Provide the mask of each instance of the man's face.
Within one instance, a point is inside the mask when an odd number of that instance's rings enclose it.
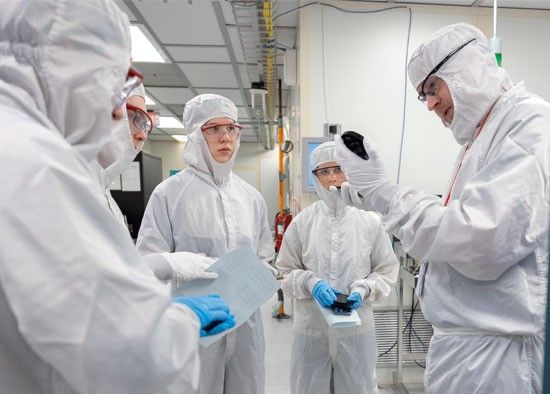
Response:
[[[315,170],[315,175],[319,180],[321,184],[324,188],[328,190],[330,186],[340,187],[342,183],[346,181],[346,177],[344,173],[341,169],[337,162],[331,161],[320,164]]]
[[[133,117],[136,116],[135,111],[128,110],[128,116],[129,124],[131,131],[133,143],[136,149],[142,145],[146,141],[148,136],[147,132],[140,130],[135,126],[133,121]],[[134,95],[129,97],[126,104],[130,104],[146,112],[147,112],[145,101],[141,96]]]
[[[232,119],[224,117],[211,119],[202,126],[203,131],[202,132],[208,146],[210,152],[215,161],[219,163],[227,163],[231,158],[235,148],[236,142],[240,136],[240,131],[237,127],[232,125],[235,123]]]
[[[454,113],[454,107],[451,95],[447,85],[443,79],[432,75],[427,79],[423,89],[426,96],[426,105],[430,111],[434,111],[447,127],[452,121]],[[421,87],[420,85],[417,89],[418,93],[420,93]]]

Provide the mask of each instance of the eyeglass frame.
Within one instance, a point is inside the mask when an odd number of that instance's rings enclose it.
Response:
[[[118,96],[114,98],[114,108],[120,108],[126,101],[131,95],[132,91],[136,89],[143,81],[144,77],[142,73],[134,67],[130,65],[127,75],[126,80],[121,88],[120,92]]]
[[[344,173],[340,165],[336,165],[336,166],[325,167],[321,168],[317,168],[311,171],[315,176],[319,177],[319,175],[316,173],[323,170],[340,169],[340,173]],[[334,174],[337,175],[339,175],[330,170],[330,173],[327,175],[320,175],[320,176],[325,177],[327,177]]]
[[[429,78],[433,75],[454,55],[470,43],[476,40],[476,38],[473,38],[458,47],[451,52],[430,71],[423,81],[421,87],[420,92],[417,97],[420,102],[425,103],[427,100],[427,96],[424,92],[424,88],[426,83]]]
[[[237,139],[240,135],[240,131],[241,131],[243,127],[239,124],[235,122],[231,123],[217,123],[205,124],[201,127],[201,131],[205,137],[205,139],[208,134],[204,134],[204,133],[213,128],[225,126],[227,127],[230,126],[234,127],[237,129],[237,133],[236,133],[234,138]],[[228,134],[231,138],[231,133],[227,132],[227,129],[224,133],[217,137],[218,139],[225,134]]]
[[[140,108],[131,104],[127,103],[126,102],[126,107],[127,111],[132,111],[140,113],[140,114],[145,115],[149,122],[150,128],[146,131],[145,131],[148,136],[152,132],[153,126],[153,121],[152,119],[147,112]],[[138,128],[138,127],[134,122],[132,119],[132,124]],[[144,132],[142,131],[138,131],[138,133]]]

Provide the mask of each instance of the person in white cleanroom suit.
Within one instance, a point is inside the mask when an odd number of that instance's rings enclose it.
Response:
[[[182,156],[188,167],[161,183],[154,191],[147,206],[138,236],[137,247],[143,253],[150,253],[182,251],[200,253],[212,258],[219,257],[239,246],[249,246],[265,264],[273,258],[274,252],[272,237],[268,222],[266,204],[259,192],[232,172],[233,165],[240,145],[240,135],[237,108],[228,98],[212,94],[204,94],[195,97],[186,103],[183,115],[184,126],[188,133],[188,139]],[[249,321],[217,342],[200,350],[201,365],[200,394],[260,394],[264,392],[264,382],[265,378],[263,329],[259,310],[252,315]]]
[[[522,82],[513,84],[506,71],[498,66],[488,41],[478,28],[462,23],[441,28],[414,52],[409,62],[409,77],[420,98],[438,115],[463,147],[450,178],[447,194],[442,199],[424,192],[392,183],[374,145],[366,138],[364,145],[371,159],[365,161],[352,154],[339,139],[337,146],[337,159],[346,173],[351,187],[343,187],[352,203],[381,212],[387,229],[401,240],[404,248],[411,256],[424,261],[416,291],[420,298],[423,313],[435,329],[429,350],[424,384],[428,393],[541,393],[547,284],[550,157],[550,104],[527,90]],[[436,71],[431,72],[443,59],[447,59]]]
[[[375,366],[377,361],[377,349],[373,316],[370,304],[389,295],[398,275],[398,261],[392,249],[389,237],[383,228],[377,214],[346,206],[343,202],[337,189],[346,179],[340,168],[334,160],[335,142],[326,142],[317,147],[311,154],[311,166],[314,170],[315,189],[320,200],[307,207],[294,218],[285,233],[276,266],[284,277],[283,290],[286,295],[295,299],[295,310],[293,326],[294,336],[291,357],[291,392],[296,394],[361,393],[377,393]],[[349,328],[329,328],[315,303],[314,297],[324,306],[332,305],[337,291],[348,295],[363,322],[360,326]],[[335,388],[331,392],[331,380]]]
[[[114,121],[113,128],[108,142],[104,144],[98,154],[97,160],[93,161],[91,165],[98,177],[99,181],[103,188],[104,203],[124,226],[126,226],[123,214],[110,192],[110,185],[114,179],[123,173],[141,150],[153,126],[152,121],[146,111],[144,86],[140,84],[128,98],[127,103],[133,106],[128,110],[124,105],[122,109],[123,118]],[[172,253],[150,254],[143,259],[158,279],[165,281],[170,280],[175,287],[187,281],[200,278],[205,279],[212,279],[218,277],[217,273],[204,271],[211,265],[213,260],[205,256],[184,252]]]
[[[104,0],[82,2],[15,0],[3,3],[0,17],[0,132],[4,139],[0,149],[0,165],[3,173],[0,203],[0,393],[171,393],[194,392],[198,385],[199,371],[198,344],[199,330],[208,324],[208,315],[228,314],[217,300],[189,298],[187,304],[173,303],[168,290],[145,269],[128,233],[105,207],[101,199],[102,191],[88,163],[94,160],[112,128],[112,115],[130,66],[130,38],[128,20],[112,2]]]

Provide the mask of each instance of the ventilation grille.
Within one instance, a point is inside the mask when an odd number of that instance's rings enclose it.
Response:
[[[398,310],[375,310],[373,314],[376,328],[376,335],[378,351],[378,366],[396,366],[398,357],[398,348],[397,344],[398,336]],[[403,351],[408,352],[418,352],[427,353],[431,337],[433,333],[432,326],[425,319],[420,309],[419,307],[414,311],[412,323],[407,326],[411,314],[410,310],[403,310]],[[415,364],[414,361],[404,361],[404,365]],[[418,360],[419,364],[424,365],[424,360]]]

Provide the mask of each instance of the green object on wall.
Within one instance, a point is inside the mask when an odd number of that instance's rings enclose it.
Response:
[[[501,67],[502,67],[502,54],[500,53],[495,53],[496,58],[498,66]]]
[[[176,174],[182,170],[178,170],[172,169],[173,170],[169,170],[169,175],[172,176]]]

